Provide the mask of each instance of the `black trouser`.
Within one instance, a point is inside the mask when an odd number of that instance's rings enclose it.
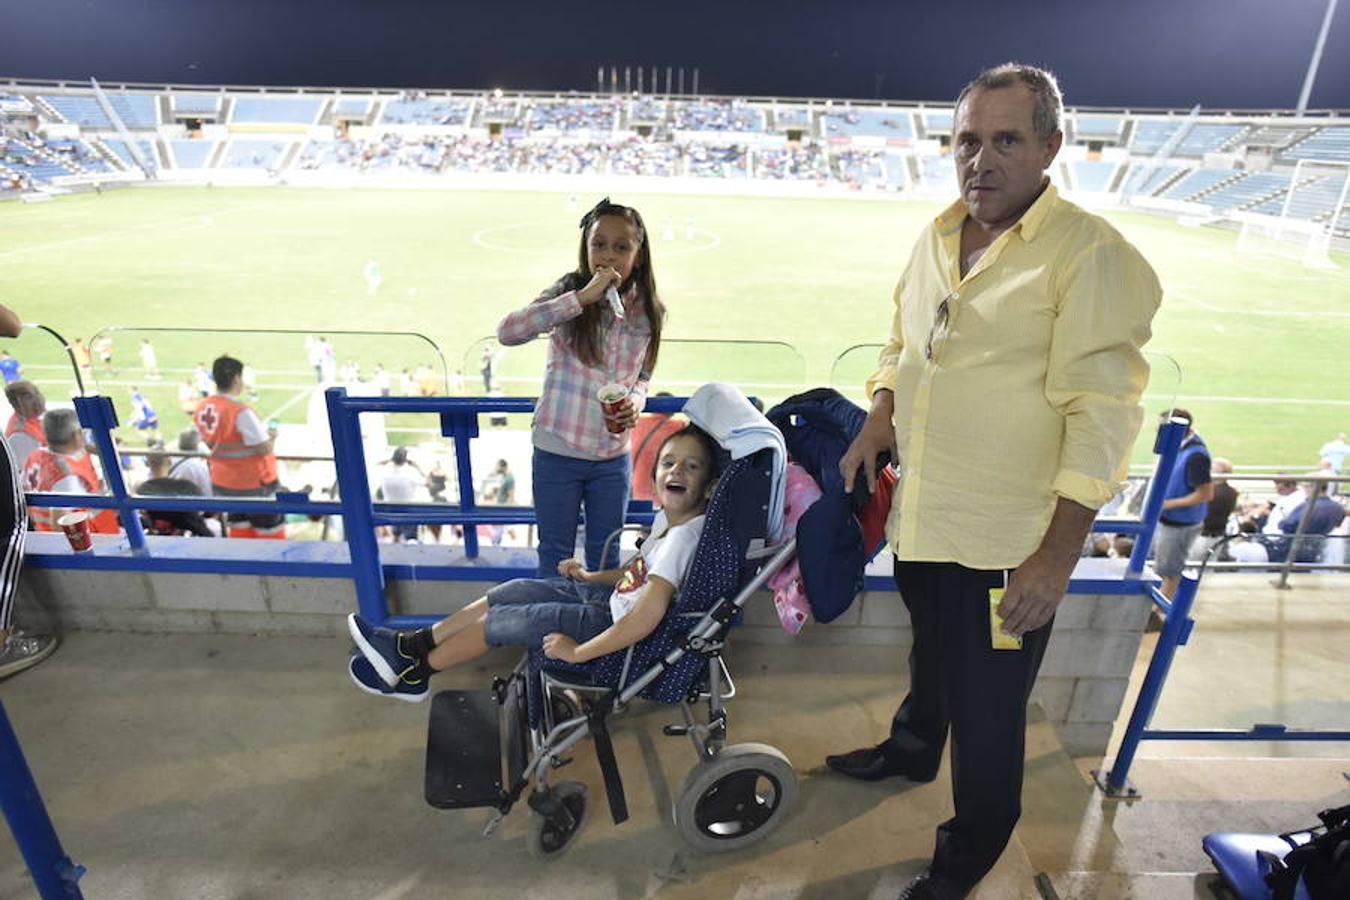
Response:
[[[1054,621],[1025,635],[1021,651],[991,649],[988,590],[1005,585],[1004,570],[973,570],[954,563],[895,562],[895,581],[911,617],[914,641],[909,657],[910,691],[893,718],[891,741],[885,748],[915,778],[932,777],[939,767],[949,726],[952,734],[952,782],[956,816],[938,826],[932,871],[972,885],[990,870],[1004,849],[1019,818],[1024,763],[1026,706]]]

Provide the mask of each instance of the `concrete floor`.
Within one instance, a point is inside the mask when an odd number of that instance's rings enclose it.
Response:
[[[947,773],[929,785],[858,784],[821,772],[823,756],[882,736],[904,686],[903,663],[888,648],[735,646],[729,660],[741,694],[730,703],[731,742],[766,742],[788,753],[800,777],[800,802],[784,826],[759,846],[713,857],[684,848],[669,821],[671,803],[695,757],[688,740],[660,735],[675,710],[644,704],[616,723],[615,740],[632,816],[624,825],[612,825],[589,744],[560,775],[590,784],[593,813],[573,850],[551,863],[536,862],[524,850],[527,807],[518,807],[494,837],[481,838],[486,811],[437,811],[421,798],[427,707],[384,700],[359,693],[345,678],[346,643],[332,639],[76,632],[45,663],[0,684],[0,692],[68,854],[90,870],[81,884],[88,898],[391,900],[414,897],[563,898],[892,898],[928,860],[935,824],[951,814]],[[1023,819],[1007,852],[975,896],[995,900],[1039,897],[1032,877],[1045,871],[1061,898],[1188,898],[1208,896],[1200,837],[1212,830],[1287,830],[1313,821],[1317,809],[1350,801],[1350,748],[1343,744],[1259,745],[1146,743],[1131,777],[1145,799],[1129,803],[1103,799],[1085,774],[1102,760],[1068,758],[1048,723],[1031,722]],[[1276,594],[1259,576],[1216,576],[1202,589],[1196,637],[1180,656],[1156,721],[1161,725],[1236,726],[1258,721],[1345,728],[1350,722],[1350,581],[1304,577],[1295,591]],[[35,896],[31,882],[11,840],[0,840],[0,900]],[[436,688],[479,687],[514,661],[502,653],[475,670],[441,675]]]

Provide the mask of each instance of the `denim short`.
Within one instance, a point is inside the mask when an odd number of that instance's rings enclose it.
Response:
[[[608,601],[612,589],[602,585],[589,585],[559,577],[545,579],[516,579],[493,587],[486,594],[488,608],[485,626],[485,641],[491,646],[539,647],[547,634],[557,632],[569,635],[581,643],[599,635],[613,624]]]
[[[1161,577],[1179,577],[1185,565],[1190,547],[1202,530],[1203,524],[1198,522],[1191,525],[1177,526],[1159,522],[1156,530],[1154,543],[1155,555],[1154,570]]]

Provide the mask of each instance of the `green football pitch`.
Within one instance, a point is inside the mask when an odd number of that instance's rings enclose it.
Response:
[[[49,203],[0,203],[0,301],[72,339],[113,327],[115,372],[95,364],[96,385],[113,398],[125,423],[133,384],[147,391],[171,433],[186,424],[175,391],[196,364],[230,351],[258,369],[259,412],[286,421],[302,421],[315,379],[305,354],[305,336],[327,334],[341,362],[354,360],[368,376],[378,364],[395,373],[425,364],[449,375],[450,388],[480,394],[479,357],[500,319],[575,264],[579,215],[595,198],[548,193],[349,189],[158,187],[59,198]],[[620,198],[641,209],[651,232],[655,271],[670,316],[654,388],[681,394],[702,381],[728,379],[771,401],[804,387],[831,384],[856,397],[890,325],[892,287],[919,230],[940,207],[930,202],[641,195]],[[1147,402],[1156,411],[1178,396],[1215,452],[1240,464],[1312,468],[1320,444],[1350,427],[1350,255],[1334,255],[1342,271],[1313,271],[1294,261],[1236,254],[1234,232],[1187,227],[1142,214],[1107,213],[1158,269],[1166,294],[1148,349],[1156,364]],[[31,331],[9,347],[52,398],[68,397],[73,383],[53,340]],[[539,343],[500,352],[497,371],[507,395],[533,395],[542,371],[543,347]],[[152,341],[165,377],[149,382],[136,353],[142,337]],[[383,281],[373,294],[362,272],[374,259]],[[1146,461],[1149,439],[1142,436],[1135,460]],[[290,334],[252,334],[254,329],[282,329]]]

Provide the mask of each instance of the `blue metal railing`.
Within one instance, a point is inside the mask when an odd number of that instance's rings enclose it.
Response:
[[[0,805],[42,900],[80,900],[83,896],[77,882],[85,871],[83,867],[75,865],[66,854],[48,814],[2,702],[0,702]]]

